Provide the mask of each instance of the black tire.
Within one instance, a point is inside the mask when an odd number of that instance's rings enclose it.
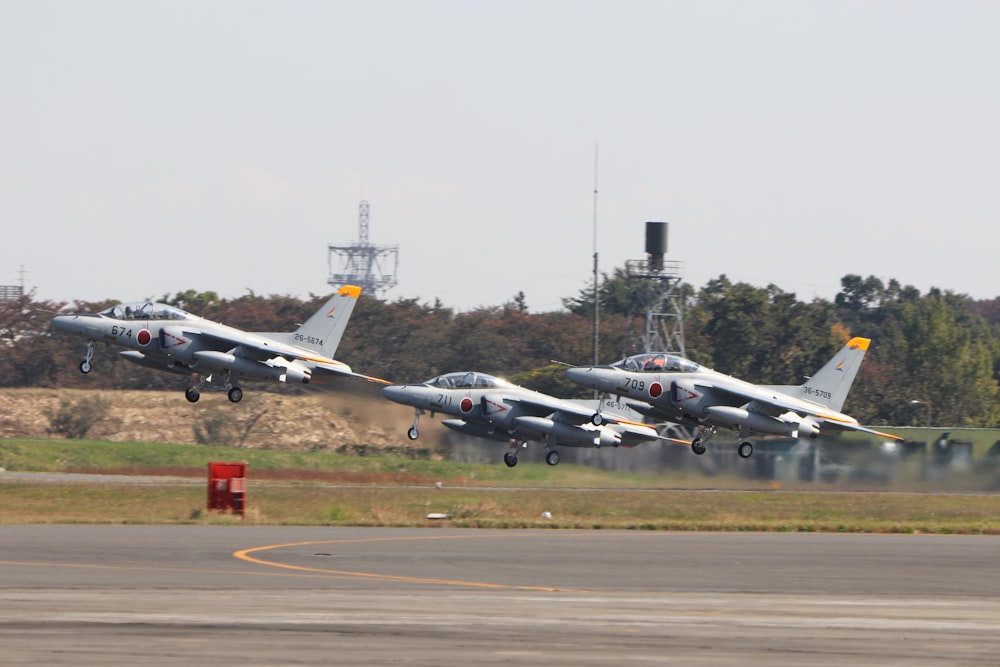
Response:
[[[243,392],[241,388],[237,386],[231,387],[228,392],[228,397],[231,402],[236,403],[240,402],[243,397]]]
[[[695,454],[700,456],[704,454],[706,450],[706,446],[702,443],[700,438],[695,438],[692,442],[691,446],[692,450]]]
[[[407,437],[411,440],[417,440],[419,436],[419,430],[415,427],[411,427],[407,432]]]
[[[551,466],[555,466],[559,463],[560,457],[559,453],[555,450],[550,450],[545,456],[546,463]]]
[[[518,462],[517,456],[511,452],[506,452],[503,458],[504,462],[507,466],[512,468],[516,466]]]
[[[82,361],[79,366],[80,373],[86,374],[90,373],[92,369],[91,363],[87,361]]]
[[[185,397],[189,402],[194,403],[198,402],[200,398],[200,391],[196,388],[192,387],[185,390]]]
[[[744,442],[739,444],[737,448],[737,452],[740,457],[745,459],[750,457],[753,452],[753,445],[749,442]]]

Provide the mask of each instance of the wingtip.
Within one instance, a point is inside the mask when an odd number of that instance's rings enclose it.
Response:
[[[854,337],[847,343],[847,347],[854,349],[859,349],[863,351],[867,351],[869,347],[871,340],[867,338],[859,337]]]
[[[360,296],[362,288],[360,286],[348,285],[344,285],[338,292],[339,295],[345,296],[349,296],[353,298],[357,298]]]

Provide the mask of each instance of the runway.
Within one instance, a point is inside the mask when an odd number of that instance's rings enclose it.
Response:
[[[197,665],[220,664],[265,665],[501,665],[705,664],[710,665],[995,665],[1000,649],[1000,538],[967,536],[819,534],[796,533],[750,534],[583,531],[519,531],[209,526],[0,526],[0,653],[3,665]]]

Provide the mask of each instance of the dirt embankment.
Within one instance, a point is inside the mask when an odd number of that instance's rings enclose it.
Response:
[[[86,438],[120,442],[163,442],[195,444],[207,438],[214,444],[295,451],[330,450],[348,450],[360,447],[392,448],[433,447],[437,440],[431,428],[424,436],[423,425],[431,427],[430,418],[424,418],[419,444],[410,443],[405,434],[413,415],[412,410],[375,396],[357,396],[341,393],[315,393],[295,395],[249,390],[239,404],[229,402],[224,393],[204,392],[199,403],[189,403],[180,392],[33,389],[0,389],[0,437],[44,438],[61,436],[53,428],[55,415],[95,409],[100,417],[86,434]]]

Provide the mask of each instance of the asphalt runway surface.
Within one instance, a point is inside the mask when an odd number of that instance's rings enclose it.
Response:
[[[67,665],[504,665],[996,665],[1000,659],[1000,541],[999,537],[780,533],[750,534],[535,530],[531,531],[221,526],[56,526],[0,526],[0,664]]]

